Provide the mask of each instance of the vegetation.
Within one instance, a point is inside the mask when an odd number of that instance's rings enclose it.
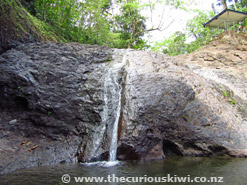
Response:
[[[48,41],[61,42],[68,42],[63,36],[59,34],[56,29],[47,23],[39,20],[39,19],[31,15],[22,5],[20,1],[10,0],[6,0],[4,1],[0,1],[0,54],[7,50],[16,46],[24,42],[45,41],[50,40]]]
[[[141,38],[144,34],[144,30],[146,29],[145,22],[145,17],[141,15],[140,10],[140,6],[136,0],[129,0],[124,3],[121,8],[121,14],[116,16],[116,22],[117,27],[115,30],[116,33],[120,33],[120,38],[119,47],[122,48],[130,48],[132,47],[137,49],[139,48],[143,48],[145,44],[145,41]]]
[[[210,28],[204,28],[203,23],[207,22],[209,20],[214,16],[215,16],[214,13],[210,12],[210,14],[208,14],[199,10],[194,10],[194,11],[197,15],[190,19],[187,23],[186,31],[184,32],[179,31],[174,33],[173,35],[161,42],[156,42],[153,48],[151,49],[156,50],[158,50],[163,51],[162,52],[172,56],[180,54],[184,54],[192,52],[196,50],[200,47],[204,45],[208,42],[214,37],[219,35],[222,31],[223,30],[219,30]],[[194,39],[194,41],[187,43],[188,38]]]
[[[23,41],[28,39],[32,37],[36,40],[41,40],[62,41],[62,42],[66,41],[62,36],[57,33],[55,29],[48,24],[39,20],[38,18],[32,16],[22,5],[19,1],[11,0],[0,1],[0,10],[1,14],[0,19],[1,24],[0,25],[1,34],[0,35],[0,39],[2,43],[6,43],[10,41],[10,40]]]
[[[172,6],[175,8],[181,8],[183,5],[183,1],[179,0],[172,0],[168,1],[164,0],[149,1],[148,3],[137,0],[81,0],[66,0],[62,1],[56,0],[7,0],[0,2],[1,14],[1,30],[6,30],[6,32],[2,34],[1,40],[5,39],[7,43],[13,36],[18,37],[14,40],[22,40],[29,37],[31,32],[32,37],[38,40],[50,40],[60,42],[65,42],[74,41],[87,44],[91,44],[104,45],[117,48],[130,48],[141,49],[149,47],[143,37],[145,33],[155,30],[162,30],[162,24],[160,24],[156,27],[147,28],[146,23],[147,17],[143,16],[141,12],[145,9],[153,13],[152,11],[157,4],[162,4],[162,6]],[[11,37],[8,31],[12,32]],[[9,38],[4,37],[8,34]]]
[[[237,109],[241,114],[243,117],[247,117],[247,105],[245,101],[244,101],[239,97],[235,95],[233,91],[228,88],[224,86],[217,86],[219,87],[215,89],[220,93],[221,94],[222,94],[225,100],[237,108]]]
[[[223,6],[224,10],[226,8],[229,8],[237,10],[242,9],[247,7],[247,0],[217,0],[218,4],[216,5],[221,6]],[[232,5],[229,5],[229,3],[232,3]]]
[[[168,38],[160,42],[156,42],[152,48],[152,50],[161,51],[171,56],[193,52],[210,41],[215,37],[219,36],[219,35],[223,30],[205,27],[202,24],[206,22],[215,16],[218,12],[216,12],[214,8],[211,12],[206,13],[199,10],[192,10],[197,14],[187,22],[187,26],[185,32],[178,31]],[[218,6],[223,6],[223,8],[227,8],[233,9],[244,12],[247,12],[247,0],[218,0]],[[244,22],[240,25],[236,24],[232,29],[238,30],[237,29],[242,26],[246,26],[246,22]],[[188,38],[193,38],[194,41],[187,43]],[[234,3],[232,5],[226,6],[230,3]]]
[[[74,41],[87,44],[92,44],[103,45],[116,48],[126,48],[143,49],[151,47],[144,38],[145,33],[157,30],[161,31],[166,28],[164,14],[166,7],[171,7],[188,11],[193,11],[185,9],[185,4],[190,2],[190,0],[185,1],[179,0],[157,0],[153,1],[149,0],[142,1],[138,0],[66,0],[62,1],[58,0],[6,0],[0,2],[0,6],[1,14],[0,18],[1,24],[0,26],[1,30],[0,40],[7,43],[11,40],[25,40],[31,37],[35,40],[49,40],[57,42],[67,42]],[[187,22],[187,27],[184,32],[178,31],[168,38],[153,45],[151,49],[161,51],[170,55],[175,55],[189,53],[197,49],[211,40],[213,37],[218,36],[221,31],[203,27],[202,23],[204,23],[214,16],[216,12],[203,12],[199,10],[193,10],[196,16]],[[218,0],[218,6],[228,6],[229,2],[234,2],[234,4],[228,7],[247,12],[247,0]],[[153,14],[158,6],[163,8],[160,16],[160,20],[153,21]],[[194,38],[194,41],[188,43],[188,38]],[[151,25],[147,24],[147,21],[151,22]],[[147,12],[145,17],[143,11]],[[169,21],[166,25],[170,25]]]

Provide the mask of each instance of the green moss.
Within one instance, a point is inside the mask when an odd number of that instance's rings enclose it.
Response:
[[[236,108],[240,114],[244,117],[247,117],[247,103],[239,97],[234,94],[234,92],[227,87],[226,86],[222,86],[218,85],[216,88],[216,90],[222,94],[225,100],[231,104],[232,106],[236,107]]]
[[[51,26],[35,17],[34,17],[28,13],[29,14],[30,22],[31,20],[33,27],[34,25],[34,29],[38,30],[39,32],[40,37],[44,40],[49,40],[57,42],[68,42],[68,40],[67,40],[60,35],[56,33],[56,30]]]
[[[233,105],[236,105],[236,100],[234,98],[234,92],[228,89],[223,89],[225,90],[221,90],[221,92],[223,95],[228,101],[229,102]],[[222,89],[222,87],[218,87],[221,89]]]
[[[231,103],[234,105],[236,105],[236,101],[233,99],[232,98]]]
[[[3,0],[5,1],[0,1],[0,13],[1,11],[0,20],[1,24],[0,25],[1,34],[0,35],[0,42],[3,43],[7,43],[12,40],[21,40],[23,41],[31,36],[37,40],[43,41],[66,42],[68,41],[60,34],[58,34],[62,32],[57,28],[55,28],[48,24],[31,15],[21,4],[19,0]]]
[[[223,94],[226,98],[228,96],[227,92],[223,90],[222,91]]]
[[[188,116],[185,115],[181,117],[187,122],[190,122]]]

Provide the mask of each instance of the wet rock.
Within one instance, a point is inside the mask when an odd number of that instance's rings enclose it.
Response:
[[[86,136],[80,145],[78,152],[78,160],[81,162],[89,162],[99,160],[115,160],[116,156],[117,142],[118,123],[121,116],[121,109],[122,85],[124,82],[124,77],[123,73],[126,65],[125,55],[126,51],[124,50],[114,50],[112,54],[112,61],[108,64],[107,69],[102,77],[103,94],[102,96],[103,100],[102,105],[103,105],[99,119],[100,124],[91,127],[91,133]]]
[[[103,95],[102,77],[104,73],[106,65],[111,58],[111,49],[104,47],[85,45],[75,43],[65,44],[47,42],[22,45],[8,51],[1,55],[0,60],[0,119],[1,117],[0,126],[1,133],[0,146],[1,150],[0,157],[0,173],[6,173],[21,168],[35,166],[58,164],[62,161],[65,162],[77,162],[77,157],[76,155],[79,144],[93,131],[94,126],[99,125],[101,121],[101,115],[103,104],[102,93]]]
[[[118,148],[117,153],[118,158],[116,159],[121,160],[140,160],[141,158],[139,154],[137,152],[133,146],[126,144],[122,143]]]
[[[8,123],[11,125],[15,125],[17,123],[17,119],[13,119],[15,120],[12,120]]]

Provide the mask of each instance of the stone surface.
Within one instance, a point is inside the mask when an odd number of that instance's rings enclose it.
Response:
[[[174,59],[153,53],[134,51],[130,51],[127,58],[128,62],[128,67],[126,67],[126,77],[122,118],[120,136],[119,142],[134,148],[133,153],[143,159],[161,158],[165,155],[185,155],[200,156],[219,155],[246,156],[246,136],[247,123],[245,109],[246,111],[246,101],[233,93],[232,90],[222,84],[203,77],[184,67],[173,65]],[[224,94],[223,91],[227,93],[227,98]],[[125,155],[123,150],[121,156]]]
[[[243,33],[237,33],[230,31],[228,32],[224,32],[217,38],[213,40],[208,44],[202,47],[198,50],[188,55],[180,55],[175,58],[177,59],[172,61],[177,65],[182,66],[188,68],[194,72],[205,78],[226,86],[233,90],[235,94],[241,98],[246,101],[247,99],[247,65],[246,61],[247,57],[246,47],[247,41],[247,35]]]
[[[105,66],[111,58],[111,49],[97,46],[87,46],[74,43],[67,44],[43,43],[20,45],[16,49],[12,49],[0,56],[0,113],[0,173],[5,173],[20,168],[35,166],[57,164],[67,162],[77,162],[77,150],[80,144],[87,135],[91,132],[95,125],[99,125],[101,120],[102,101],[103,82],[101,77],[104,74]],[[14,124],[8,124],[15,119],[19,120]]]
[[[104,47],[85,45],[74,43],[66,44],[45,42],[22,45],[8,51],[0,56],[0,174],[7,173],[17,169],[36,166],[76,162],[85,162],[99,160],[108,160],[110,142],[115,114],[116,104],[113,86],[105,81],[107,76],[115,64],[126,58],[126,64],[114,72],[115,77],[113,82],[122,86],[121,107],[121,113],[119,119],[117,160],[148,160],[161,159],[169,155],[178,155],[205,156],[216,155],[247,156],[247,132],[246,93],[245,89],[246,81],[246,72],[239,66],[246,67],[243,62],[235,65],[226,63],[222,65],[222,61],[231,57],[226,55],[222,56],[218,53],[211,52],[212,45],[206,50],[200,50],[194,54],[172,58],[162,54],[144,51],[108,49]],[[106,118],[104,111],[107,105],[108,114]],[[229,46],[229,54],[235,48]],[[225,49],[225,44],[216,46]],[[221,62],[216,62],[219,58],[223,58]],[[104,101],[107,96],[108,102]],[[241,48],[245,46],[240,44]]]

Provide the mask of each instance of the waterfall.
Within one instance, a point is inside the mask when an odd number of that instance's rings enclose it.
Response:
[[[123,68],[126,63],[126,54],[124,54],[121,60],[117,59],[111,64],[107,73],[105,76],[104,93],[104,100],[105,104],[104,105],[102,119],[103,123],[107,123],[109,127],[112,127],[111,137],[110,140],[109,157],[109,161],[115,161],[116,159],[117,146],[118,132],[118,126],[121,110],[121,104],[122,82],[122,72]]]
[[[107,64],[104,76],[102,80],[104,82],[103,87],[103,92],[102,96],[103,104],[103,109],[101,113],[101,123],[98,125],[94,125],[92,128],[93,131],[89,137],[87,144],[84,150],[84,154],[85,158],[93,161],[99,157],[103,153],[107,150],[108,146],[109,154],[108,163],[98,163],[104,166],[110,166],[115,165],[116,161],[117,146],[118,138],[118,127],[121,111],[121,107],[122,85],[124,68],[126,64],[126,50],[114,50],[112,58],[112,62]],[[96,162],[92,164],[97,164]]]
[[[121,108],[121,100],[122,88],[122,84],[121,84],[116,81],[119,80],[115,77],[113,80],[114,82],[118,87],[118,92],[116,92],[118,96],[118,102],[117,106],[116,115],[113,127],[112,134],[110,149],[109,154],[109,161],[115,161],[116,159],[117,146],[118,132],[118,125],[120,116]],[[122,63],[121,69],[126,62],[126,56],[125,54],[124,54],[121,65]],[[122,83],[122,79],[121,82]]]

